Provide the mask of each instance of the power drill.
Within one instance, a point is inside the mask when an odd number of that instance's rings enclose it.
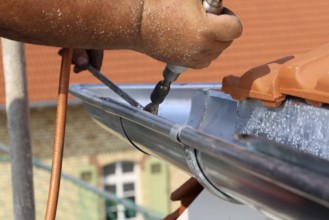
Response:
[[[144,107],[144,111],[145,110],[152,113],[156,115],[158,114],[159,105],[163,102],[169,92],[171,83],[177,79],[181,73],[185,72],[188,69],[185,67],[175,65],[167,64],[164,70],[163,71],[163,80],[159,81],[158,83],[151,94],[150,99],[151,99],[151,103]],[[222,11],[223,7],[222,2],[222,0],[203,0],[203,6],[206,11],[206,12],[219,15]]]

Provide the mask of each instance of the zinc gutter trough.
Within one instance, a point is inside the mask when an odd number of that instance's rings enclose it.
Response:
[[[108,130],[120,136],[140,151],[167,161],[200,181],[204,187],[214,194],[226,200],[247,205],[261,211],[271,218],[284,219],[327,219],[329,215],[329,185],[328,170],[324,167],[329,167],[328,161],[287,146],[274,143],[265,139],[242,135],[235,135],[235,126],[236,112],[238,103],[219,91],[221,87],[219,84],[181,84],[172,86],[171,92],[164,103],[160,107],[159,116],[153,115],[141,109],[129,106],[103,85],[72,85],[69,92],[83,100],[86,109],[95,120]],[[153,89],[153,85],[123,85],[119,86],[143,105],[149,102],[149,95]]]

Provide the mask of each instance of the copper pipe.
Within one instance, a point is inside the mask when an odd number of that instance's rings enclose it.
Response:
[[[67,103],[70,72],[70,68],[72,57],[73,50],[65,48],[63,54],[60,73],[59,86],[57,101],[56,125],[55,132],[53,153],[52,160],[52,169],[49,189],[48,194],[48,198],[45,220],[54,220],[56,216],[56,212],[57,208],[60,184],[62,165],[63,154],[65,133],[66,117]]]

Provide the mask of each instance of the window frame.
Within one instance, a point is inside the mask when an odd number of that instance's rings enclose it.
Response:
[[[109,173],[111,174],[104,173],[103,178],[104,190],[106,186],[115,185],[116,187],[116,195],[120,198],[126,198],[134,196],[137,204],[141,204],[140,170],[139,164],[134,161],[123,160],[125,161],[120,161],[114,162],[105,166],[104,166],[103,170],[105,170],[107,166],[114,166],[114,173]],[[142,215],[136,211],[136,216],[132,218],[126,218],[125,215],[126,208],[121,204],[117,204],[117,220],[142,220]],[[124,172],[123,168],[123,164],[128,162],[133,164],[133,168],[132,172]],[[124,192],[124,184],[131,184],[132,182],[134,185],[134,189],[128,192]]]

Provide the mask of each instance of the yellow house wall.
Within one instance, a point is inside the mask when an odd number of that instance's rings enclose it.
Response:
[[[63,172],[78,177],[78,168],[85,165],[89,165],[96,166],[101,172],[101,168],[107,164],[124,160],[134,161],[139,164],[140,172],[139,179],[141,191],[140,199],[141,205],[147,204],[147,185],[143,179],[144,161],[150,157],[134,149],[128,144],[120,139],[112,135],[96,124],[89,116],[81,106],[69,106],[68,112],[64,155]],[[34,157],[48,164],[51,164],[51,160],[56,109],[52,108],[31,109],[30,117],[30,121],[32,144],[32,149]],[[12,213],[12,203],[11,186],[10,167],[9,163],[0,162],[0,219],[13,219],[11,218],[6,218],[6,215]],[[58,219],[73,219],[78,215],[77,211],[73,208],[73,204],[77,204],[77,188],[67,181],[62,180],[61,192],[59,202]],[[38,219],[43,219],[49,182],[49,173],[35,167],[34,172],[34,178],[36,206]],[[169,165],[169,191],[172,192],[188,179],[188,175]],[[0,111],[0,142],[8,144],[5,113]],[[102,188],[102,178],[100,172],[97,180],[97,185]],[[171,203],[170,210],[171,211],[178,207],[179,203]],[[3,157],[6,154],[0,153]],[[168,193],[168,200],[171,194]]]

